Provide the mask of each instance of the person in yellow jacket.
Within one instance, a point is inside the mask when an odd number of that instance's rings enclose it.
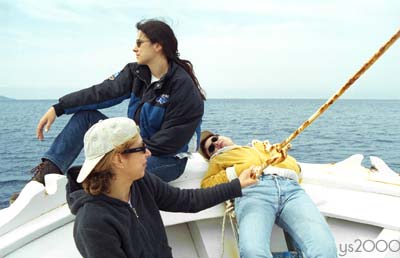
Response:
[[[274,223],[285,230],[293,239],[298,248],[302,251],[307,258],[320,257],[329,258],[338,256],[334,238],[324,218],[315,205],[299,184],[301,180],[301,169],[295,159],[288,155],[286,159],[277,165],[267,167],[259,179],[259,183],[243,190],[243,196],[235,199],[235,210],[239,227],[239,246],[241,258],[266,257],[272,257],[270,249],[270,238]],[[231,181],[236,178],[245,170],[252,166],[262,166],[274,153],[269,152],[270,146],[268,142],[253,140],[250,146],[238,146],[228,137],[218,135],[208,131],[203,131],[201,135],[199,152],[205,159],[209,160],[209,168],[201,183],[201,187],[204,188]]]

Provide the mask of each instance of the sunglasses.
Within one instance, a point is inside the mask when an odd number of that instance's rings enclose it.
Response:
[[[139,49],[141,45],[146,42],[150,42],[150,40],[145,40],[137,39],[136,41],[136,45]]]
[[[133,148],[127,149],[122,152],[122,154],[128,154],[132,153],[141,152],[146,153],[146,149],[147,149],[145,144],[143,143],[144,144],[140,147]]]
[[[207,150],[210,155],[215,151],[215,147],[214,143],[218,141],[219,135],[215,135],[211,137],[211,143]]]

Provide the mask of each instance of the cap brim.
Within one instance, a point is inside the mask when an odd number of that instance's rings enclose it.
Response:
[[[98,163],[105,155],[105,154],[103,155],[98,157],[90,160],[85,160],[80,171],[76,181],[79,183],[82,183],[87,177],[95,167]]]

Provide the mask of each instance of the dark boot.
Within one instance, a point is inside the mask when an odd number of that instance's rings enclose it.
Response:
[[[15,202],[15,201],[18,197],[20,193],[21,192],[15,192],[17,193],[13,193],[9,199],[9,205],[10,205]]]
[[[42,162],[37,166],[32,169],[31,172],[32,173],[34,174],[31,180],[39,182],[43,184],[44,184],[44,176],[48,174],[63,174],[57,166],[52,162],[50,160],[44,159],[44,161]]]
[[[45,159],[41,162],[41,163],[32,169],[30,172],[34,174],[31,180],[39,182],[43,184],[44,186],[44,176],[48,174],[63,174],[57,166],[49,160]],[[17,192],[12,195],[9,200],[10,205],[18,198],[19,194],[19,192]]]

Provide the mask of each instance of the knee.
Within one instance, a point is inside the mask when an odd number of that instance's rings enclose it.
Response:
[[[328,243],[327,244],[324,248],[324,253],[323,257],[330,257],[334,258],[338,257],[337,254],[337,249],[336,245],[334,241]]]
[[[96,117],[100,116],[101,113],[99,111],[95,110],[82,110],[84,111],[79,111],[75,113],[74,114],[71,119],[86,119],[92,117]]]
[[[251,258],[255,257],[266,258],[271,258],[273,257],[271,252],[270,252],[269,248],[256,245],[254,241],[249,241],[245,243],[240,242],[240,257],[243,258]]]
[[[77,124],[81,127],[85,128],[89,128],[94,124],[101,120],[107,119],[107,116],[106,116],[102,113],[96,110],[85,110],[83,111],[79,111],[74,114],[70,119],[70,123]]]

